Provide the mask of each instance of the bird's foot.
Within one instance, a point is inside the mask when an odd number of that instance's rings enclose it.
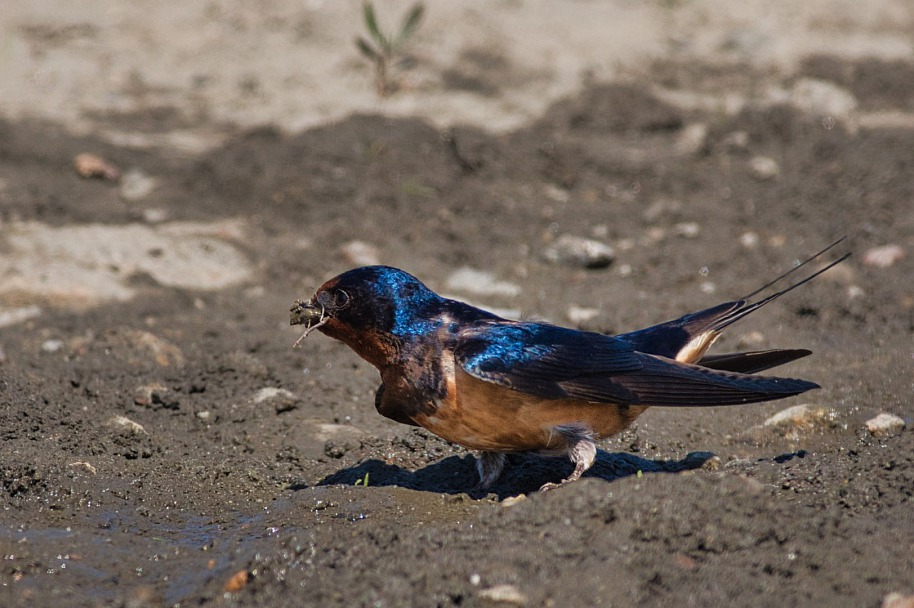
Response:
[[[504,468],[506,457],[505,453],[483,451],[478,454],[476,462],[478,472],[480,480],[469,493],[473,496],[482,496],[486,495],[489,488],[500,476]]]
[[[585,462],[577,462],[575,468],[575,469],[570,476],[558,482],[550,482],[542,485],[539,490],[541,492],[552,490],[566,485],[578,480],[581,476],[589,467]]]
[[[557,483],[549,482],[540,487],[541,492],[558,488],[578,480],[594,463],[596,455],[596,446],[591,429],[578,425],[565,425],[553,428],[555,431],[561,433],[566,440],[568,458],[576,465],[574,471],[565,479]]]

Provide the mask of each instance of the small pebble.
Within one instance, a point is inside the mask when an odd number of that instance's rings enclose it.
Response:
[[[682,222],[675,225],[675,233],[680,236],[687,238],[696,238],[700,232],[700,225],[696,222]]]
[[[240,570],[228,579],[224,586],[224,591],[230,593],[234,593],[239,591],[245,587],[249,581],[249,574],[247,570]]]
[[[286,389],[271,387],[265,387],[255,392],[253,399],[254,403],[260,403],[277,398],[295,398],[294,394]]]
[[[840,426],[838,411],[832,408],[815,404],[802,404],[784,409],[765,420],[763,424],[752,426],[740,434],[742,440],[760,443],[770,441],[774,436],[792,441],[798,441],[804,436],[814,432],[826,431]]]
[[[837,413],[834,409],[820,405],[808,404],[802,404],[787,408],[773,415],[764,422],[765,427],[780,427],[792,429],[801,429],[808,430],[816,427],[831,426],[837,417]]]
[[[863,258],[863,263],[868,266],[879,268],[887,268],[893,265],[898,261],[905,257],[905,252],[903,248],[895,244],[886,245],[872,248],[866,251]]]
[[[546,196],[555,202],[562,203],[567,203],[570,199],[570,195],[568,191],[552,184],[548,184],[544,189]]]
[[[758,234],[754,232],[746,232],[739,237],[739,241],[741,246],[747,249],[755,249],[758,245],[760,240]]]
[[[299,403],[299,398],[289,390],[275,387],[266,387],[256,391],[253,397],[253,403],[258,404],[266,402],[272,403],[277,414],[282,413],[296,409]]]
[[[597,317],[600,313],[600,309],[596,308],[582,307],[572,305],[569,308],[566,314],[569,321],[574,324],[580,324],[591,320]]]
[[[174,365],[179,367],[183,365],[185,361],[183,353],[178,346],[156,335],[145,331],[135,330],[128,332],[131,339],[136,345],[141,346],[149,350],[153,356],[157,364],[163,367],[167,367]]]
[[[505,498],[501,503],[500,503],[502,507],[511,507],[516,505],[523,501],[527,498],[523,493],[518,495]]]
[[[708,132],[708,126],[704,123],[692,123],[683,128],[676,140],[674,145],[677,151],[681,153],[688,154],[696,153],[702,150],[706,144]]]
[[[756,156],[751,159],[750,164],[750,171],[753,177],[761,181],[768,181],[777,178],[780,174],[781,169],[777,161],[772,158],[765,156]]]
[[[494,602],[499,602],[518,605],[523,605],[527,603],[527,597],[516,586],[508,584],[500,584],[483,590],[479,592],[479,596],[484,599]]]
[[[548,261],[554,263],[562,263],[590,269],[604,268],[610,265],[614,258],[614,251],[608,244],[595,240],[566,234],[561,236],[543,251],[543,257]]]
[[[74,159],[74,168],[79,175],[84,178],[98,178],[110,181],[117,181],[120,176],[118,168],[108,161],[97,155],[89,153],[80,153]]]
[[[165,209],[157,208],[147,208],[142,211],[143,220],[148,223],[153,224],[162,223],[168,219],[168,213]]]
[[[375,246],[360,240],[356,240],[345,243],[341,248],[341,253],[347,262],[360,266],[365,266],[376,265],[380,263],[380,259],[378,250]]]
[[[42,351],[52,353],[59,351],[64,345],[63,341],[58,339],[49,339],[42,343],[41,347]]]
[[[0,309],[0,327],[7,327],[30,319],[38,316],[42,314],[42,309],[34,305],[10,309]]]
[[[125,429],[134,434],[147,434],[145,428],[139,424],[122,415],[118,415],[111,418],[107,423],[114,428]]]
[[[94,475],[97,474],[97,470],[95,466],[88,462],[84,461],[78,461],[76,462],[70,463],[66,466],[79,468],[84,470]]]
[[[914,608],[914,595],[904,595],[897,592],[893,592],[886,595],[883,599],[881,606],[881,608]]]
[[[790,93],[790,101],[793,106],[804,112],[817,116],[829,116],[836,120],[847,121],[859,104],[853,94],[848,90],[829,81],[807,78],[802,78],[795,83]]]
[[[153,192],[157,185],[157,180],[147,175],[142,171],[138,169],[129,169],[121,178],[119,190],[119,194],[122,199],[129,202],[138,201],[146,197]]]
[[[901,418],[895,415],[887,413],[882,413],[864,423],[866,428],[874,437],[888,437],[896,435],[902,431],[906,425],[905,421]]]
[[[165,409],[178,410],[180,405],[178,399],[170,395],[170,390],[165,385],[158,383],[153,383],[145,385],[141,385],[134,390],[134,404],[155,408],[160,407]]]
[[[851,285],[847,287],[847,295],[849,299],[856,299],[865,296],[865,292],[863,288],[857,285]]]
[[[521,293],[521,288],[515,284],[497,279],[491,273],[467,267],[463,267],[451,274],[446,283],[448,289],[481,295],[498,295],[514,297]]]

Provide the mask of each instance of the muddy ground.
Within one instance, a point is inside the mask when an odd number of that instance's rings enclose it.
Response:
[[[421,120],[358,115],[293,136],[270,127],[247,130],[213,124],[227,143],[200,156],[118,146],[43,120],[0,122],[1,217],[6,234],[34,222],[55,227],[203,222],[232,227],[214,237],[240,251],[253,273],[229,288],[204,290],[161,280],[143,267],[127,273],[128,299],[83,307],[63,293],[12,290],[3,295],[6,309],[36,311],[0,329],[0,604],[7,606],[234,606],[731,605],[880,606],[889,593],[914,594],[914,433],[896,430],[875,437],[864,424],[879,413],[892,413],[911,425],[914,342],[914,131],[902,124],[817,113],[788,100],[751,104],[734,113],[670,102],[656,88],[700,90],[712,95],[769,82],[789,90],[805,78],[829,84],[857,99],[856,112],[888,116],[913,110],[914,63],[813,57],[788,78],[743,65],[711,66],[658,61],[624,84],[592,84],[528,126],[497,136],[473,127],[436,128]],[[597,465],[580,482],[543,495],[533,490],[570,472],[568,462],[519,455],[487,498],[468,496],[476,476],[472,455],[429,434],[382,419],[372,408],[377,373],[340,344],[315,334],[293,351],[298,330],[288,327],[288,306],[327,278],[370,258],[406,269],[439,291],[480,304],[610,333],[631,330],[745,294],[842,235],[854,256],[847,263],[732,328],[716,349],[802,347],[815,352],[783,372],[819,382],[823,389],[778,403],[714,409],[650,409],[631,430],[602,444]],[[91,152],[160,180],[150,197],[127,201],[116,182],[78,177],[71,164],[79,152]],[[612,244],[617,256],[607,268],[589,269],[544,260],[544,250],[564,233]],[[447,281],[462,266],[482,270],[520,290],[473,293]],[[118,117],[137,132],[167,131],[183,118],[159,108]],[[909,254],[883,266],[865,263],[869,249],[894,244]],[[807,404],[805,419],[765,425],[767,418],[788,407]],[[572,307],[599,309],[589,318],[568,315]],[[153,247],[140,253],[153,259],[170,253]]]

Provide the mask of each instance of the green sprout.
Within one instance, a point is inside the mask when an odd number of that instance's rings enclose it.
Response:
[[[363,19],[370,39],[359,36],[356,40],[356,45],[361,54],[375,65],[376,90],[381,97],[386,97],[399,90],[399,82],[391,76],[391,71],[398,53],[404,45],[415,33],[423,19],[425,8],[422,3],[417,3],[411,7],[404,17],[399,31],[396,35],[383,33],[378,24],[373,4],[370,0],[366,0],[363,5]]]
[[[356,486],[361,486],[359,485],[366,487],[369,485],[369,474],[370,473],[366,472],[363,479],[356,480],[354,484]]]

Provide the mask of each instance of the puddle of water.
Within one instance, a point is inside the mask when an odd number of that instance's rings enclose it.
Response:
[[[214,578],[228,578],[233,564],[254,551],[251,545],[269,535],[262,525],[263,515],[253,516],[236,514],[222,515],[218,524],[212,518],[188,515],[175,522],[156,523],[144,518],[109,512],[88,521],[67,528],[21,529],[17,527],[0,528],[0,546],[4,546],[2,558],[8,563],[27,562],[19,565],[24,572],[34,571],[15,585],[37,588],[49,585],[75,587],[92,599],[107,603],[124,597],[124,587],[149,585],[161,589],[166,605],[172,605],[202,588]],[[40,563],[41,570],[28,567]]]
[[[67,528],[0,527],[0,552],[6,572],[24,572],[22,579],[10,585],[20,592],[29,587],[37,590],[68,589],[101,603],[121,601],[144,588],[153,590],[166,605],[175,605],[217,581],[220,588],[234,573],[261,557],[280,553],[288,540],[314,537],[315,531],[341,527],[370,525],[377,521],[395,521],[406,528],[475,518],[478,504],[433,493],[390,487],[323,486],[304,489],[280,497],[256,513],[227,512],[209,516],[169,512],[165,521],[156,514],[144,515],[128,511],[109,511],[70,521]]]

